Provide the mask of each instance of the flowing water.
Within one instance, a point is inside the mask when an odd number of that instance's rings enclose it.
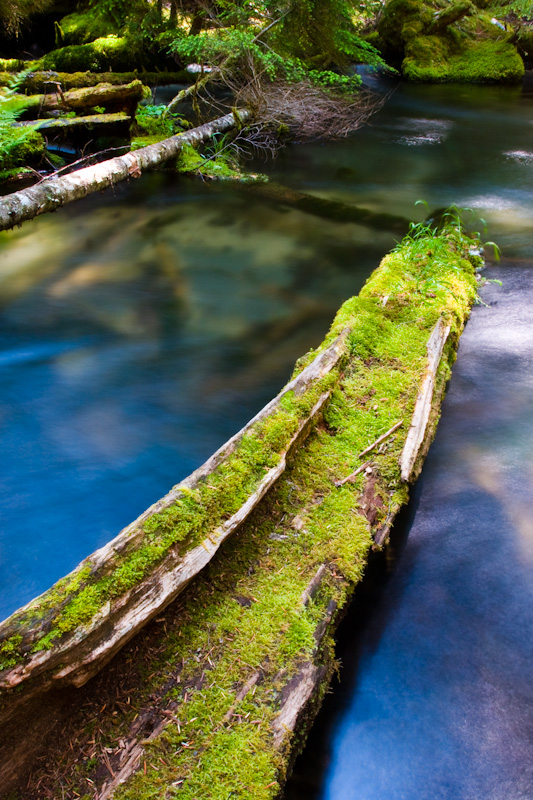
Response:
[[[466,87],[401,87],[367,126],[343,142],[294,146],[261,168],[279,182],[302,191],[403,216],[424,216],[417,199],[435,208],[457,202],[484,217],[503,252],[502,265],[486,270],[505,284],[486,291],[493,308],[476,308],[465,335],[439,430],[411,510],[410,531],[396,568],[367,615],[359,602],[345,624],[343,660],[350,665],[287,790],[287,798],[463,798],[518,799],[532,796],[528,670],[531,660],[533,461],[531,409],[533,365],[530,271],[533,261],[533,94],[526,84],[523,89]],[[276,393],[289,374],[295,358],[321,339],[338,305],[356,291],[394,241],[392,234],[313,217],[231,186],[209,185],[165,175],[152,175],[24,225],[21,230],[0,236],[0,423],[3,467],[0,482],[0,617],[8,614],[63,575],[193,469]]]

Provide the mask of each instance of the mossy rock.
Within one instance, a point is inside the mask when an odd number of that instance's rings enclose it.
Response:
[[[119,34],[120,31],[115,21],[107,14],[97,6],[80,12],[75,12],[62,18],[56,27],[57,39],[57,44],[61,46],[76,45],[81,45],[93,42],[97,39],[106,37],[110,34]]]
[[[490,15],[481,10],[482,0],[476,3],[466,0],[451,3],[444,0],[390,0],[385,7],[378,29],[384,56],[401,69],[407,80],[420,82],[517,83],[523,77],[524,67],[517,50],[506,35],[492,23]]]
[[[524,64],[515,47],[508,42],[484,40],[469,42],[467,46],[457,51],[443,37],[433,36],[420,36],[409,43],[402,66],[403,75],[410,81],[432,83],[454,82],[459,83],[502,83],[511,84],[520,82],[524,74]]]
[[[140,51],[138,46],[128,38],[111,34],[105,37],[101,37],[90,43],[79,45],[72,45],[53,50],[37,62],[36,69],[45,70],[55,70],[65,72],[89,71],[102,72],[109,70],[128,72],[134,67],[144,66],[144,55]]]

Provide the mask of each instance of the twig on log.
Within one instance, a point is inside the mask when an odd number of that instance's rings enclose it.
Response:
[[[403,424],[403,420],[401,420],[394,425],[394,426],[381,436],[364,450],[358,455],[358,458],[361,458],[371,452],[374,448],[380,444],[386,439]]]
[[[403,420],[400,420],[391,428],[370,445],[358,455],[359,459],[366,455],[385,440],[403,424]],[[334,482],[337,487],[344,485],[347,482],[353,482],[356,476],[363,472],[372,462],[369,460],[356,469],[356,470],[346,477],[340,480]]]
[[[368,467],[369,467],[372,462],[369,460],[356,469],[356,470],[346,477],[342,479],[335,482],[335,486],[339,487],[343,485],[347,482],[353,482],[356,476],[362,472]]]

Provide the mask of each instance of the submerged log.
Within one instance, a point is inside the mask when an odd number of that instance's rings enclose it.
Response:
[[[298,210],[321,218],[343,223],[353,223],[379,230],[389,231],[402,235],[409,229],[409,220],[399,216],[381,212],[376,212],[366,208],[352,205],[304,193],[275,182],[269,182],[243,183],[242,187],[256,195],[279,204],[285,205]]]
[[[229,130],[250,116],[248,109],[229,114],[191,130],[168,138],[160,142],[80,170],[63,177],[51,177],[30,188],[15,193],[2,199],[0,203],[0,230],[6,230],[25,221],[48,211],[52,211],[68,203],[107,188],[131,177],[139,177],[143,170],[152,169],[177,156],[185,144],[194,145],[208,139],[215,133]]]

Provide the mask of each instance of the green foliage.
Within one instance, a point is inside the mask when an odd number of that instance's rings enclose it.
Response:
[[[533,6],[530,0],[506,0],[503,2],[496,0],[496,2],[491,4],[491,12],[498,16],[508,15],[510,13],[514,13],[519,17],[528,20],[533,20]]]
[[[28,103],[24,97],[16,94],[16,89],[24,79],[26,73],[22,72],[16,75],[10,83],[9,87],[0,97],[0,170],[10,170],[38,160],[44,151],[44,141],[42,137],[32,126],[14,127],[14,124]]]
[[[270,16],[264,16],[261,21],[245,19],[250,15],[250,6],[245,4],[237,10],[235,4],[224,3],[226,17],[233,20],[236,14],[241,21],[241,27],[233,24],[206,30],[191,36],[175,35],[169,43],[170,52],[186,63],[192,61],[219,68],[236,76],[260,75],[268,81],[281,80],[292,82],[308,80],[315,85],[352,93],[361,83],[357,76],[343,74],[344,69],[354,62],[384,65],[382,58],[374,47],[359,37],[349,16],[349,5],[343,0],[306,0],[293,6],[284,16],[279,11],[273,14],[275,24],[269,29]]]
[[[145,105],[139,105],[136,112],[136,124],[139,134],[149,136],[159,136],[161,139],[169,137],[190,127],[190,123],[182,117],[178,115],[171,115],[167,113],[167,106],[164,104],[155,104],[149,103]]]

